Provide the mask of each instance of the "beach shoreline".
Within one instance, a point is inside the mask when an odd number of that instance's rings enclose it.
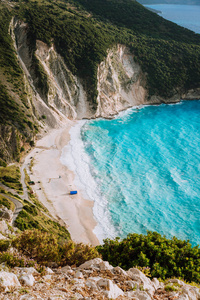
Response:
[[[75,174],[66,166],[61,163],[60,158],[62,153],[62,149],[70,142],[70,129],[78,122],[69,120],[66,125],[58,129],[53,129],[39,140],[36,142],[36,146],[25,158],[21,170],[26,169],[30,178],[30,180],[35,182],[32,188],[39,200],[49,211],[54,218],[60,221],[61,225],[65,225],[69,231],[73,241],[79,243],[90,244],[94,246],[98,245],[99,241],[93,231],[97,224],[94,218],[93,209],[94,202],[84,198],[80,190],[76,186],[74,182]],[[70,195],[70,190],[76,190],[79,192],[75,195]]]

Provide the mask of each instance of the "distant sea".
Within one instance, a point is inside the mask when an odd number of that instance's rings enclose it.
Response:
[[[176,23],[181,26],[189,29],[195,32],[196,33],[200,33],[200,5],[184,5],[164,4],[159,4],[155,5],[145,5],[145,6],[162,12],[158,14],[166,19],[175,23]]]
[[[189,239],[193,245],[200,244],[200,116],[200,101],[185,101],[178,104],[141,107],[137,109],[133,108],[121,113],[112,120],[106,120],[102,119],[86,121],[79,121],[77,125],[71,129],[71,142],[63,149],[61,161],[76,173],[75,182],[78,188],[82,190],[85,197],[94,201],[94,215],[98,224],[94,231],[101,243],[104,238],[113,238],[117,236],[124,238],[129,233],[139,233],[145,234],[147,230],[156,231],[168,237],[176,236],[181,239]],[[163,10],[159,5],[150,6],[156,9]],[[191,15],[191,22],[195,19]]]

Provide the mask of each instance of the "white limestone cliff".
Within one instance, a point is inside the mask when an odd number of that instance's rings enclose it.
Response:
[[[98,117],[107,117],[112,116],[116,114],[120,111],[124,110],[130,107],[140,105],[146,103],[147,93],[144,87],[145,83],[145,77],[141,70],[140,66],[134,61],[134,57],[130,52],[128,48],[122,45],[118,45],[108,51],[108,54],[105,60],[99,65],[98,72],[98,85],[97,87],[98,91],[97,104],[98,102],[97,110],[95,116]]]
[[[82,85],[80,79],[73,75],[66,65],[63,59],[57,52],[53,44],[49,46],[43,42],[38,40],[36,42],[36,49],[31,48],[31,43],[28,36],[28,25],[14,18],[13,17],[10,27],[10,31],[18,57],[19,62],[24,72],[25,83],[27,96],[36,118],[45,115],[46,119],[45,123],[50,127],[56,127],[61,126],[69,119],[95,118],[100,117],[108,118],[112,117],[121,111],[134,106],[149,104],[172,103],[178,102],[181,99],[200,99],[200,89],[193,90],[183,93],[178,92],[168,99],[163,98],[155,95],[149,97],[146,87],[146,75],[143,73],[139,64],[134,61],[134,56],[125,45],[117,45],[107,51],[107,57],[99,65],[97,75],[97,87],[98,95],[97,97],[96,110],[87,98],[87,94]],[[38,78],[34,66],[34,55],[39,62],[40,67],[47,80],[48,91],[46,93],[38,84]]]

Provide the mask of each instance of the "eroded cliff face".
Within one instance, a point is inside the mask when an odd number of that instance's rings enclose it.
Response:
[[[133,55],[130,53],[128,48],[122,45],[117,46],[109,50],[106,59],[99,65],[98,72],[98,96],[97,100],[98,104],[97,111],[95,115],[97,117],[101,116],[104,117],[108,117],[116,114],[120,111],[130,107],[142,104],[145,104],[147,96],[147,92],[144,87],[145,85],[145,77],[141,70],[140,66],[136,63],[134,61]]]
[[[27,84],[28,94],[32,99],[32,104],[35,109],[35,113],[40,116],[38,117],[45,116],[47,125],[51,127],[56,127],[61,125],[69,119],[80,119],[84,117],[91,117],[92,115],[89,103],[87,101],[87,97],[79,80],[68,69],[60,55],[58,55],[53,45],[51,47],[40,41],[36,41],[36,45],[33,44],[28,33],[28,25],[18,20],[13,19],[11,28],[13,33],[13,38],[18,56],[26,78]],[[39,68],[40,74],[37,73]]]
[[[80,79],[73,75],[65,64],[64,60],[56,51],[54,44],[50,47],[41,41],[36,41],[36,46],[31,40],[28,33],[28,25],[13,18],[11,26],[11,31],[20,63],[24,71],[28,97],[33,108],[33,111],[36,117],[45,116],[47,125],[51,127],[61,126],[69,119],[75,119],[105,117],[109,118],[117,114],[117,113],[130,107],[145,104],[154,104],[178,102],[181,99],[200,99],[200,89],[183,93],[178,92],[168,99],[157,96],[148,97],[148,92],[146,88],[146,76],[142,71],[140,67],[134,60],[134,56],[130,52],[128,48],[122,45],[118,45],[108,50],[108,54],[104,61],[99,64],[97,77],[98,81],[97,87],[98,93],[96,111],[87,99],[87,95],[82,86]]]
[[[17,129],[10,125],[2,125],[4,124],[0,125],[0,158],[4,159],[6,161],[18,160],[19,158],[20,141],[22,137]]]
[[[90,118],[92,115],[92,111],[88,102],[86,94],[79,79],[72,74],[67,67],[64,62],[62,58],[56,51],[53,46],[49,47],[44,43],[40,41],[37,41],[36,44],[37,49],[35,53],[42,66],[44,70],[47,75],[48,81],[48,86],[47,103],[49,107],[55,109],[61,114],[69,119],[81,119],[84,117]]]
[[[98,72],[98,88],[97,107],[96,112],[87,100],[87,96],[79,79],[71,73],[61,57],[56,51],[53,45],[50,47],[41,41],[37,41],[35,46],[29,37],[28,25],[18,20],[13,19],[11,25],[11,32],[20,63],[24,71],[27,90],[27,94],[30,100],[35,115],[40,117],[45,115],[47,125],[51,127],[55,127],[63,124],[68,119],[96,118],[97,117],[111,117],[120,111],[132,106],[145,103],[146,95],[146,91],[144,87],[144,77],[138,64],[135,63],[133,57],[125,46],[120,45],[108,51],[107,58],[99,65]],[[38,77],[38,69],[42,70],[43,82]],[[36,62],[39,66],[36,69]]]
[[[86,93],[83,89],[79,79],[71,73],[65,64],[61,56],[57,54],[57,53],[53,46],[49,47],[41,41],[37,41],[36,44],[37,49],[35,53],[44,70],[47,75],[49,88],[47,96],[47,105],[51,108],[58,111],[68,118],[73,119],[104,117],[110,117],[117,114],[120,111],[132,106],[146,103],[145,102],[146,96],[146,91],[143,86],[144,82],[144,77],[138,64],[135,63],[133,57],[125,46],[118,46],[108,51],[107,58],[100,65],[98,69],[98,87],[97,107],[96,111],[92,110],[88,101]]]

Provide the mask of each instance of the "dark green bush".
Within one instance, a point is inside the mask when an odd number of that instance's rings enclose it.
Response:
[[[25,209],[23,208],[19,213],[15,221],[15,226],[21,230],[22,231],[28,229],[33,229],[31,228],[40,229],[41,227],[38,221],[33,219],[34,218],[30,215],[32,214],[27,213]],[[37,210],[33,209],[34,212],[37,213]],[[27,206],[26,207],[27,209]],[[30,209],[31,211],[31,208]]]
[[[59,248],[58,243],[56,237],[45,232],[43,232],[39,230],[27,230],[23,232],[13,241],[13,246],[17,248],[19,250],[25,255],[35,260],[39,263],[46,263],[52,261],[58,261],[59,255]]]
[[[91,259],[93,259],[97,257],[100,257],[100,255],[97,250],[93,247],[89,245],[86,245],[82,243],[79,243],[77,244],[70,240],[66,243],[63,244],[60,248],[61,258],[61,262],[60,262],[62,266],[69,265],[74,265],[78,266],[87,261]]]
[[[37,216],[38,214],[37,207],[36,209],[35,205],[30,205],[32,204],[28,205],[24,205],[23,209],[27,211],[29,213],[34,216]]]
[[[5,167],[7,166],[6,162],[0,158],[0,166]]]
[[[127,270],[128,269],[135,266],[146,267],[150,267],[151,277],[159,277],[163,279],[174,277],[180,277],[190,282],[194,281],[195,282],[200,283],[200,250],[198,246],[192,247],[189,241],[182,241],[174,237],[171,239],[167,239],[164,235],[163,237],[159,234],[155,232],[148,232],[147,235],[137,234],[129,234],[126,239],[121,240],[117,237],[115,240],[105,239],[103,245],[97,246],[97,249],[102,256],[104,260],[108,260],[114,267],[118,265]]]
[[[9,200],[8,201],[5,197],[1,197],[0,200],[0,205],[2,205],[8,208],[9,210],[11,208],[11,204]]]
[[[2,179],[7,182],[16,183],[18,183],[18,179],[8,176],[3,176]]]
[[[39,267],[35,261],[31,259],[30,259],[23,255],[19,255],[18,253],[14,254],[9,252],[3,252],[1,253],[0,254],[0,263],[5,263],[7,266],[12,268],[17,267],[35,267],[37,270]]]
[[[0,252],[7,251],[10,245],[10,241],[6,240],[0,240]]]

